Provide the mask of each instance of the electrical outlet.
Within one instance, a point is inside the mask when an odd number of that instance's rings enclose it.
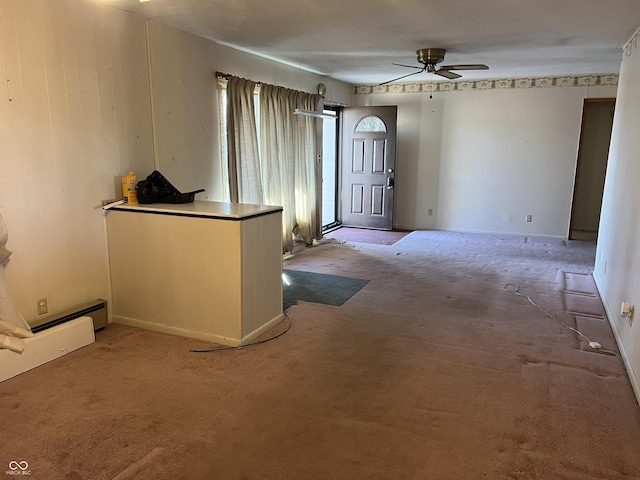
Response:
[[[37,300],[37,314],[40,315],[47,314],[48,312],[48,301],[47,297],[44,297]]]
[[[635,307],[627,302],[623,302],[621,306],[621,310],[620,315],[624,318],[628,318],[629,325],[631,328],[632,324],[634,315]]]
[[[530,223],[531,221],[532,223],[532,216],[533,215],[530,214],[526,215],[526,222]]]
[[[433,216],[433,209],[429,208],[428,211],[428,216]]]

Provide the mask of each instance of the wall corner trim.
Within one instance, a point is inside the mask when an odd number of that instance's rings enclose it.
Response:
[[[623,48],[624,54],[623,59],[630,56],[632,53],[637,47],[639,38],[640,38],[640,26],[625,45]]]

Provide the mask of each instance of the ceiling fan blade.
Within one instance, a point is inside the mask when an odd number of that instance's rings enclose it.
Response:
[[[392,63],[392,65],[404,67],[418,69],[424,69],[424,67],[415,66],[411,65],[406,65],[402,64]]]
[[[396,78],[379,84],[378,86],[379,86],[394,82],[410,76],[418,74],[423,72],[426,69],[422,69],[419,71],[415,72]]]
[[[445,70],[440,69],[434,72],[435,74],[452,80],[455,79],[460,78],[463,76],[456,73]]]
[[[465,64],[461,65],[449,65],[440,67],[440,70],[487,70],[490,68],[486,65],[482,64]]]

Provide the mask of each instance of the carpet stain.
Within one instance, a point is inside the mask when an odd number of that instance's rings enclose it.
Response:
[[[568,272],[564,271],[562,274],[564,286],[563,290],[569,293],[583,294],[588,295],[597,296],[598,294],[596,286],[592,276],[590,273],[582,273]]]
[[[586,316],[603,319],[605,318],[605,312],[601,301],[599,297],[595,297],[565,293],[561,294],[563,298],[564,310],[569,313],[576,315]]]

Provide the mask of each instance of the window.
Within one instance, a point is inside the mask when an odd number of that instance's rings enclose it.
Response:
[[[338,150],[339,144],[338,140],[339,124],[339,120],[329,119],[324,119],[322,129],[322,213],[321,215],[323,232],[339,226],[338,213],[338,157],[339,159]],[[324,113],[329,113],[333,112],[338,113],[340,107],[332,106],[325,106]]]
[[[355,132],[363,133],[370,132],[387,132],[386,126],[380,118],[376,116],[367,116],[358,122],[355,128]]]
[[[291,251],[295,241],[310,245],[320,234],[320,224],[317,201],[317,166],[316,161],[317,145],[316,118],[308,115],[294,115],[298,110],[315,111],[321,96],[267,84],[262,84],[230,75],[227,84],[219,89],[222,165],[224,184],[224,200],[252,204],[262,204],[283,206],[283,251]]]

